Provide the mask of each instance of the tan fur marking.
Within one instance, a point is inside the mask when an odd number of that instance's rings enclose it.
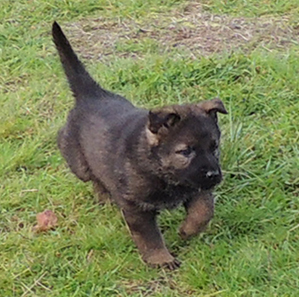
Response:
[[[159,143],[158,135],[153,133],[146,127],[146,131],[145,131],[148,142],[150,146],[157,146]]]

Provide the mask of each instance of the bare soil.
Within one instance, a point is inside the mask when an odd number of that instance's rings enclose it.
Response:
[[[299,44],[299,28],[293,28],[290,24],[288,16],[271,17],[267,16],[253,18],[237,17],[222,15],[211,14],[202,10],[201,5],[190,2],[185,8],[179,11],[175,10],[168,14],[162,13],[151,13],[145,18],[139,21],[128,19],[119,19],[118,21],[102,18],[85,19],[75,23],[71,23],[66,30],[77,50],[82,53],[82,56],[87,59],[102,59],[106,56],[117,53],[118,56],[143,56],[139,51],[131,52],[121,46],[129,41],[139,43],[146,39],[151,39],[158,44],[159,48],[164,52],[176,48],[185,50],[194,56],[199,56],[208,55],[225,51],[228,52],[239,50],[250,52],[259,47],[263,48],[270,51],[274,49],[284,49],[288,48],[293,44]]]

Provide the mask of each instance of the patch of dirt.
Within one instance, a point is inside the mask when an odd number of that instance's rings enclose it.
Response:
[[[120,287],[125,289],[125,290],[128,295],[132,295],[138,293],[145,297],[148,296],[154,296],[158,293],[162,294],[161,293],[165,291],[165,287],[167,287],[175,292],[181,296],[196,296],[196,291],[195,291],[191,289],[183,288],[180,286],[173,280],[169,277],[165,276],[166,277],[161,277],[155,280],[150,280],[146,282],[144,281],[139,280],[123,281],[121,282]]]
[[[147,39],[151,39],[158,44],[159,49],[163,52],[173,50],[173,48],[180,48],[187,51],[194,56],[201,56],[224,51],[229,52],[240,49],[244,51],[249,52],[258,47],[262,47],[270,51],[273,49],[285,49],[289,47],[293,44],[299,44],[299,29],[290,27],[288,16],[272,17],[267,16],[252,18],[247,18],[243,17],[239,18],[225,15],[219,15],[211,14],[202,10],[201,5],[192,2],[179,11],[175,10],[167,14],[163,13],[149,14],[146,18],[139,21],[128,19],[115,21],[110,19],[101,18],[85,19],[75,23],[71,23],[65,30],[72,43],[85,59],[105,59],[105,56],[117,54],[117,56],[142,56],[142,52],[138,51],[132,52],[128,48],[121,46],[127,43],[140,43]]]

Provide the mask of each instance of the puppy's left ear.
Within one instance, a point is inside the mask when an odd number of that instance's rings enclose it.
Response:
[[[222,101],[218,98],[214,98],[214,99],[202,102],[197,105],[208,114],[213,115],[215,116],[217,112],[224,114],[228,114],[227,110],[226,110],[224,105]]]

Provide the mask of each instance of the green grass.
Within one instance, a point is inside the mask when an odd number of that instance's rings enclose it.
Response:
[[[51,23],[55,19],[65,28],[75,22],[99,18],[109,21],[128,20],[143,24],[153,14],[159,19],[184,13],[189,3],[181,1],[92,1],[5,1],[1,2],[0,49],[0,153],[0,296],[215,296],[299,296],[299,157],[299,109],[298,92],[299,46],[294,42],[292,46],[267,50],[261,45],[245,52],[238,50],[205,56],[191,55],[187,48],[166,47],[150,37],[133,40],[120,39],[116,42],[114,54],[106,56],[103,63],[98,60],[84,60],[89,70],[105,87],[129,98],[137,105],[149,108],[166,104],[193,102],[217,96],[222,98],[230,114],[220,118],[223,133],[222,148],[222,162],[225,178],[216,191],[217,200],[215,217],[206,233],[185,243],[177,235],[177,229],[183,217],[183,210],[164,212],[160,217],[160,223],[168,246],[184,264],[175,272],[151,269],[142,264],[117,207],[109,205],[97,206],[90,185],[81,183],[70,173],[56,146],[56,133],[65,121],[66,115],[73,102],[50,36]],[[294,1],[203,1],[203,12],[208,13],[223,13],[239,17],[264,15],[270,19],[276,14],[289,18],[291,29],[296,30],[295,21],[299,11]],[[58,229],[37,235],[32,231],[37,213],[49,208],[57,214],[59,221]],[[92,49],[93,43],[87,43],[82,48]],[[136,57],[122,55],[134,52]]]
[[[284,1],[284,0],[269,1],[267,0],[232,0],[222,1],[204,0],[203,2],[204,8],[211,11],[224,13],[228,13],[239,16],[257,16],[268,15],[266,16],[277,14],[279,15],[287,13],[291,11],[293,15],[298,15],[299,11],[297,0]]]

